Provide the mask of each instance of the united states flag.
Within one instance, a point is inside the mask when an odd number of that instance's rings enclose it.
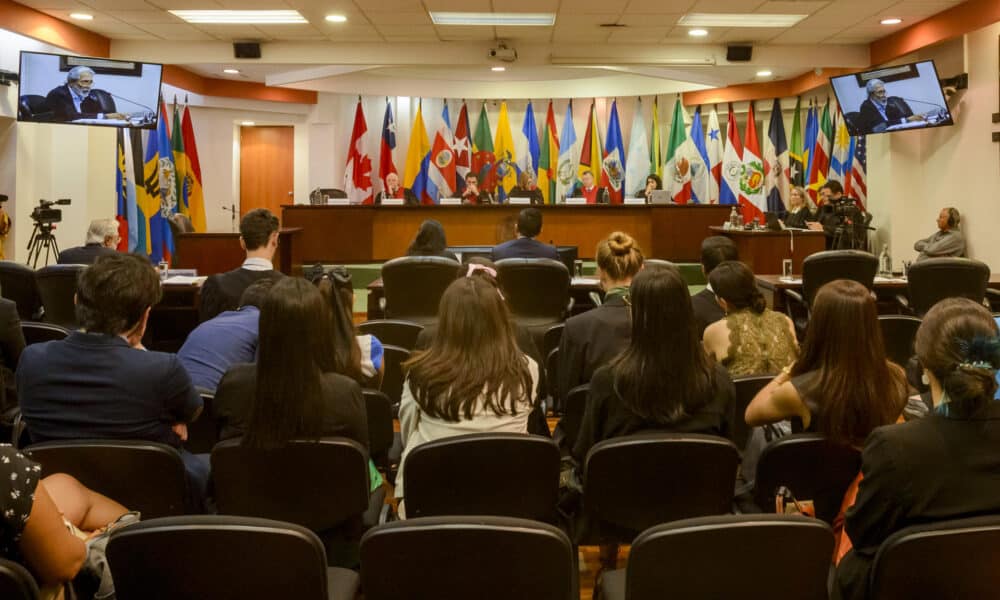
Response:
[[[856,198],[860,204],[863,210],[867,203],[866,148],[866,140],[865,136],[858,136],[851,139],[851,146],[850,153],[853,157],[851,172],[846,183],[845,195]]]

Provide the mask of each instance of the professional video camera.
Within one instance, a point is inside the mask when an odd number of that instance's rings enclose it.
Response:
[[[831,202],[823,206],[822,210],[836,218],[836,224],[834,228],[832,245],[832,249],[866,249],[868,226],[871,220],[871,215],[864,213],[859,209],[854,200],[845,196]]]
[[[45,265],[49,263],[50,255],[58,256],[59,252],[58,245],[52,232],[55,227],[55,223],[62,222],[62,210],[51,206],[58,205],[65,206],[71,204],[71,199],[64,198],[54,201],[40,200],[39,205],[32,210],[31,217],[35,224],[28,245],[28,262],[36,268],[43,249],[45,250]]]
[[[62,218],[62,213],[61,209],[55,208],[50,208],[54,205],[71,205],[71,199],[64,198],[53,201],[49,201],[42,199],[39,202],[39,206],[35,207],[31,213],[31,217],[37,225],[52,225],[50,224],[61,222]]]

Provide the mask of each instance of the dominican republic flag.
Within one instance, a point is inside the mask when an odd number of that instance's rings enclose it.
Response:
[[[371,160],[367,152],[365,141],[367,126],[360,98],[357,104],[350,145],[346,162],[344,188],[351,204],[373,204],[372,168]]]
[[[465,191],[465,176],[470,172],[471,166],[471,160],[470,127],[466,103],[463,101],[454,135],[455,139],[455,145],[454,150],[455,154],[456,176],[456,191],[460,194]]]
[[[396,139],[395,137],[396,127],[392,111],[392,107],[387,98],[382,130],[379,163],[379,177],[381,181],[383,190],[388,189],[385,180],[389,173],[398,173],[393,160],[393,155],[396,145]]]
[[[719,203],[720,199],[723,152],[723,139],[718,117],[717,110],[714,105],[709,115],[706,145],[710,168],[712,174],[714,195],[710,199],[710,203],[714,204]]]
[[[435,135],[431,151],[429,177],[438,191],[433,200],[438,203],[440,197],[451,197],[455,190],[456,182],[456,165],[453,147],[454,141],[449,124],[450,120],[447,103],[445,103],[440,122]]]
[[[608,126],[605,149],[602,162],[602,184],[606,185],[609,191],[610,200],[611,204],[622,204],[623,200],[626,172],[625,153],[616,103],[613,100]]]
[[[695,203],[710,204],[713,196],[717,197],[718,191],[712,176],[701,116],[701,109],[699,105],[695,111],[689,131],[688,138],[693,149],[690,160],[691,167],[691,185],[692,199]]]
[[[772,107],[767,136],[764,140],[764,157],[765,193],[767,200],[767,210],[773,212],[784,211],[789,192],[789,181],[788,177],[789,163],[789,154],[779,99],[774,99]]]
[[[738,204],[739,198],[739,184],[743,168],[742,161],[743,151],[731,102],[728,111],[727,136],[723,155],[722,168],[722,178],[720,188],[720,204],[733,205]]]
[[[764,194],[764,167],[759,144],[754,115],[754,104],[752,100],[749,105],[748,118],[743,151],[742,171],[739,183],[740,189],[740,202],[745,222],[749,222],[756,217],[763,222],[763,213],[766,208],[766,198]]]

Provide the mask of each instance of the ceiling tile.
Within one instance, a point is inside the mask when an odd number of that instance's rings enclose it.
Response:
[[[628,28],[611,30],[609,41],[611,43],[635,43],[639,44],[654,43],[658,43],[665,38],[671,28],[667,27],[630,27]]]
[[[280,40],[291,40],[326,39],[326,34],[310,24],[295,25],[297,24],[275,24],[273,25],[259,25],[255,26],[271,39]]]
[[[318,29],[324,33],[329,40],[336,42],[340,41],[363,42],[377,42],[382,41],[382,37],[373,26],[365,25],[356,25],[345,27],[327,27],[320,25]]]
[[[95,9],[100,10],[149,10],[157,8],[152,7],[143,0],[82,0],[82,3]]]
[[[636,14],[655,14],[664,13],[668,14],[679,13],[686,13],[695,4],[696,0],[675,0],[671,2],[666,2],[663,0],[630,0],[625,11],[625,15]]]
[[[224,41],[233,41],[267,39],[262,32],[251,25],[232,25],[210,24],[198,24],[195,28],[217,39]]]
[[[364,12],[374,11],[391,12],[415,12],[424,10],[421,0],[355,0],[355,4]]]
[[[715,13],[752,13],[759,7],[764,4],[764,0],[698,0],[687,12],[702,13],[700,12]]]
[[[791,1],[773,0],[764,2],[753,12],[764,14],[812,14],[831,4],[836,3],[829,0],[811,0]]]
[[[165,11],[159,10],[134,10],[120,11],[107,11],[107,14],[115,18],[128,23],[137,24],[155,23],[160,24],[184,24],[183,20]]]
[[[529,40],[548,40],[552,36],[553,27],[527,26],[511,27],[496,27],[496,35],[498,39]]]
[[[213,0],[147,0],[147,4],[167,10],[187,10],[210,9],[221,9],[223,5]],[[119,6],[115,8],[123,9],[129,7]],[[116,4],[117,0],[109,0]]]
[[[388,41],[425,41],[438,39],[434,26],[430,25],[414,25],[410,26],[402,25],[381,25],[376,27],[380,34]]]
[[[765,42],[789,30],[786,28],[732,28],[720,37],[720,41],[727,42]]]
[[[360,13],[358,6],[351,0],[283,0],[286,5],[301,11],[306,10],[311,12],[324,14],[337,13]],[[167,2],[171,0],[153,0]]]
[[[233,10],[287,10],[293,8],[281,0],[216,0],[223,8]]]
[[[477,12],[488,12],[492,11],[492,5],[491,0],[424,0],[424,6],[429,11]]]
[[[596,27],[584,30],[578,29],[556,27],[553,33],[552,41],[555,43],[576,43],[593,44],[606,43],[610,35],[610,30]]]
[[[492,40],[496,38],[495,28],[491,27],[473,26],[434,26],[440,39],[446,41],[481,40]]]
[[[560,5],[559,10],[560,14],[618,14],[622,13],[628,3],[628,0],[564,0]]]
[[[431,21],[428,14],[424,12],[380,12],[369,11],[365,13],[370,22],[376,26],[388,25],[397,26],[431,26]]]
[[[820,43],[833,35],[833,33],[829,28],[817,29],[813,29],[801,27],[795,27],[789,29],[775,37],[771,39],[769,43],[781,45],[807,45]]]
[[[871,36],[853,37],[841,36],[834,36],[821,43],[824,45],[863,45],[868,44],[878,38]]]
[[[595,26],[606,23],[614,23],[617,19],[606,14],[561,14],[557,16],[556,23],[556,28],[567,27],[590,26]]]
[[[633,14],[629,12],[617,19],[617,23],[623,24],[630,27],[661,27],[672,28],[683,14],[680,13],[667,13],[659,14],[639,13]]]
[[[185,23],[175,24],[161,24],[149,23],[138,25],[141,29],[164,39],[174,41],[192,41],[213,40],[213,36],[190,25]]]
[[[556,12],[560,6],[560,0],[493,0],[493,10],[499,12],[524,12],[547,13]],[[562,4],[565,4],[567,0],[563,0]],[[576,0],[569,0],[575,2]]]
[[[140,33],[134,34],[115,34],[113,39],[117,40],[132,41],[159,41],[160,38],[152,34],[140,31]]]
[[[44,12],[45,9],[54,9],[56,10],[63,9],[67,10],[85,8],[87,6],[75,0],[25,0],[19,3],[24,5]]]

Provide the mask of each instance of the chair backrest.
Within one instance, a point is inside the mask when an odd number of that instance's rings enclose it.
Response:
[[[598,443],[589,452],[585,460],[584,503],[591,515],[634,534],[654,525],[685,518],[728,513],[731,509],[739,453],[731,441],[719,437],[695,434],[653,433],[615,438]]]
[[[831,524],[839,511],[846,490],[860,471],[861,460],[860,451],[850,446],[834,443],[818,434],[796,434],[781,438],[767,445],[759,458],[755,480],[754,499],[760,508],[769,512],[773,511],[776,492],[781,485],[787,487],[798,500],[813,500],[817,517]]]
[[[358,332],[363,335],[374,335],[381,343],[400,347],[410,351],[414,349],[418,337],[424,326],[415,322],[397,319],[376,319],[366,321],[358,325]]]
[[[989,266],[978,260],[966,258],[930,258],[914,263],[907,272],[908,294],[911,306],[917,315],[924,315],[936,302],[949,297],[964,297],[980,303],[985,296],[990,274]]]
[[[77,290],[77,280],[80,273],[85,269],[87,265],[64,264],[66,265],[48,265],[37,271],[35,275],[42,304],[45,310],[44,317],[45,322],[53,323],[75,329],[78,325],[76,318],[74,298]]]
[[[362,585],[366,600],[397,600],[401,598],[447,600],[508,600],[569,600],[574,597],[573,579],[578,577],[574,564],[573,549],[565,533],[555,527],[534,521],[503,517],[476,516],[472,517],[438,517],[411,519],[389,523],[368,531],[361,540]],[[498,576],[497,568],[501,565],[503,573]]]
[[[583,421],[587,398],[589,394],[590,384],[584,384],[575,387],[569,391],[566,398],[562,400],[562,406],[561,429],[564,435],[564,446],[570,449],[574,446]]]
[[[70,332],[67,328],[55,324],[21,320],[21,327],[25,340],[25,344],[28,345],[49,341],[56,341],[61,340],[68,336]]]
[[[47,101],[47,97],[42,95],[34,94],[25,94],[20,96],[19,101],[19,118],[40,121],[46,121],[51,120],[54,114]]]
[[[919,318],[906,315],[880,315],[878,318],[887,357],[898,365],[905,367],[910,358],[915,354],[914,345],[915,335],[921,323]]]
[[[643,260],[643,265],[648,268],[650,267],[659,268],[677,268],[676,264],[668,260],[648,258]]]
[[[407,517],[458,515],[489,515],[527,518],[545,521],[554,519],[559,485],[560,455],[557,445],[549,438],[536,435],[497,433],[454,436],[427,442],[414,447],[407,455],[404,476]]]
[[[503,290],[508,304],[516,317],[533,318],[557,321],[563,318],[568,305],[570,294],[570,273],[564,264],[556,260],[541,258],[513,258],[501,260],[496,263],[499,284]]]
[[[554,399],[556,408],[561,410],[562,399],[558,399],[558,374],[559,348],[557,347],[546,354],[545,363],[546,382],[550,397]]]
[[[317,441],[294,441],[281,448],[263,449],[244,447],[240,438],[221,442],[213,449],[211,459],[216,501],[221,513],[274,519],[292,522],[316,531],[330,529],[364,512],[368,508],[369,485],[368,454],[358,442],[344,438],[324,438]]]
[[[32,575],[25,567],[15,562],[0,558],[0,598],[7,600],[36,600],[39,596],[39,589]]]
[[[17,306],[19,316],[22,321],[36,319],[42,305],[34,270],[18,262],[4,260],[0,262],[0,293],[4,298],[14,301]]]
[[[363,389],[367,418],[370,456],[377,462],[379,458],[385,458],[394,441],[393,418],[392,402],[386,394],[378,390],[368,389]]]
[[[190,233],[195,232],[193,224],[189,216],[181,213],[174,213],[169,220],[177,229],[181,233]]]
[[[1000,572],[996,567],[1000,558],[1000,516],[994,515],[947,521],[907,528],[893,534],[882,544],[876,555],[871,572],[870,598],[880,600],[897,600],[917,598],[961,598],[966,599],[995,597],[1000,586]]]
[[[434,256],[407,256],[393,259],[383,264],[381,271],[385,298],[385,315],[390,318],[411,320],[421,323],[429,323],[436,319],[440,300],[445,290],[455,279],[459,265],[453,260],[447,258]]]
[[[323,545],[313,532],[294,524],[257,518],[199,515],[146,520],[113,531],[107,545],[107,558],[114,580],[116,597],[120,600],[172,600],[182,598],[211,598],[217,600],[259,600],[277,598],[292,598],[306,600],[327,600],[327,562]]]
[[[856,281],[864,285],[869,289],[873,289],[878,260],[873,254],[858,250],[830,250],[812,254],[803,260],[802,271],[803,295],[807,304],[811,306],[813,299],[820,288],[828,282],[839,279],[846,279]]]
[[[381,389],[389,398],[392,403],[398,405],[401,400],[402,391],[405,380],[405,375],[402,365],[410,356],[410,351],[404,348],[386,344],[383,347],[383,362],[384,368]]]
[[[86,486],[115,500],[132,510],[140,511],[144,519],[185,514],[189,508],[184,462],[177,450],[167,445],[151,442],[106,440],[73,440],[41,443],[29,446],[23,452],[42,465],[44,476],[56,473],[65,473],[73,476]]]
[[[565,326],[565,323],[558,323],[547,328],[544,333],[543,338],[542,356],[546,357],[555,349],[559,347]]]
[[[185,443],[185,448],[192,453],[205,454],[210,453],[212,449],[218,442],[221,429],[221,423],[215,416],[212,406],[214,402],[214,394],[206,392],[199,393],[203,404],[203,408],[196,421],[187,424],[188,438]]]
[[[732,425],[732,434],[731,439],[739,450],[745,449],[750,435],[751,428],[745,423],[745,410],[757,393],[773,379],[773,375],[767,375],[755,375],[738,377],[733,379],[736,395],[735,401],[732,405],[732,411],[730,421]]]
[[[758,515],[725,515],[682,520],[647,529],[635,539],[629,555],[626,574],[627,597],[631,600],[659,600],[663,598],[709,599],[730,598],[762,599],[767,598],[793,598],[805,600],[825,600],[827,596],[826,582],[835,538],[829,526],[818,520],[800,516]]]

